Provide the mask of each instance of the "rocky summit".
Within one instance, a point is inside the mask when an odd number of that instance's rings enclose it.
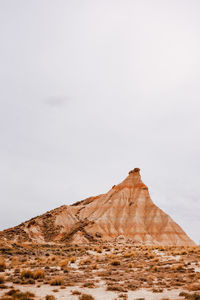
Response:
[[[117,239],[130,239],[136,243],[180,246],[181,245],[191,246],[196,245],[186,234],[179,225],[174,222],[171,217],[158,208],[151,200],[147,186],[142,182],[139,168],[135,168],[134,170],[130,171],[128,177],[119,184],[114,186],[107,193],[85,199],[72,205],[65,205],[48,212],[23,223],[18,226],[0,232],[0,238],[7,240],[26,242],[46,243],[51,242],[63,242],[84,243]]]

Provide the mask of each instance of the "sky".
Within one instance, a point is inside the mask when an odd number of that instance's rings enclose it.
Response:
[[[72,0],[0,0],[0,203],[0,230],[10,227],[64,204],[71,204],[87,197],[107,192],[113,185],[121,182],[135,166],[140,168],[143,182],[148,186],[152,200],[176,221],[196,243],[200,243],[200,191],[199,186],[200,168],[200,0]]]

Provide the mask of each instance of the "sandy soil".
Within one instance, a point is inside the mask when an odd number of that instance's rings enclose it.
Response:
[[[125,293],[118,293],[110,291],[106,291],[105,287],[93,288],[88,288],[70,287],[62,289],[58,288],[58,292],[53,292],[57,288],[47,285],[43,285],[39,287],[34,286],[30,285],[26,286],[20,285],[11,285],[16,289],[18,289],[23,292],[27,292],[28,291],[33,293],[36,295],[35,299],[44,299],[46,295],[54,295],[57,299],[64,300],[77,300],[79,296],[75,295],[71,295],[73,290],[79,291],[83,294],[89,294],[93,296],[97,300],[112,300],[119,299],[119,295],[123,295]],[[183,297],[179,297],[180,289],[176,290],[166,290],[161,293],[153,293],[145,289],[141,289],[136,291],[130,291],[127,293],[128,299],[133,300],[133,299],[144,298],[150,300],[160,300],[164,298],[168,298],[171,300],[179,299],[183,299]],[[0,291],[0,296],[3,296],[8,289]]]

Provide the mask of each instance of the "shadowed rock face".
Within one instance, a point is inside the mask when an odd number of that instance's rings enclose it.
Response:
[[[0,237],[11,240],[45,242],[83,242],[99,240],[110,240],[114,238],[121,237],[133,239],[135,242],[139,242],[151,244],[172,245],[196,245],[175,222],[152,202],[147,186],[141,180],[139,167],[134,169],[130,171],[128,177],[118,185],[113,186],[111,190],[96,197],[91,197],[70,206],[63,206],[32,219],[16,227],[1,232]]]

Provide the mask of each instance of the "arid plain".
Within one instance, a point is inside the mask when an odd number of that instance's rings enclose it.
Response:
[[[191,247],[165,246],[154,246],[136,245],[128,240],[119,239],[112,243],[106,242],[87,245],[69,244],[63,245],[35,244],[9,243],[1,242],[0,247],[1,256],[0,269],[0,292],[2,299],[83,299],[154,299],[200,299],[200,247],[196,246]]]

